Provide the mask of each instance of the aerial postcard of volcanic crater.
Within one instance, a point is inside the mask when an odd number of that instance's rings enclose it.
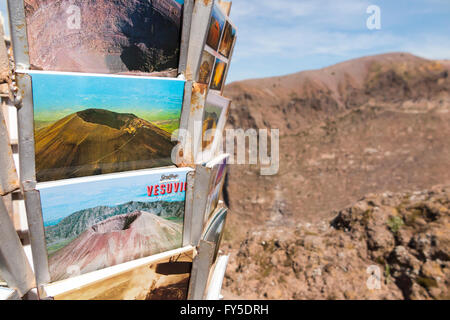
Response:
[[[93,178],[81,178],[65,181],[45,183],[39,185],[49,264],[49,270],[52,282],[95,271],[134,260],[177,249],[182,247],[185,201],[186,177],[190,169],[168,169],[155,171],[147,170],[124,174],[116,174]]]
[[[179,128],[184,90],[184,81],[172,79],[118,76],[95,76],[91,75],[32,72],[35,134],[35,151],[36,175],[38,182],[57,180],[119,172],[162,167],[172,165],[171,155],[174,144],[171,140],[171,134]]]
[[[30,61],[32,69],[50,71],[61,71],[116,74],[120,73],[151,74],[155,76],[177,77],[180,51],[182,17],[184,0],[121,0],[117,1],[103,0],[24,0],[29,47]]]

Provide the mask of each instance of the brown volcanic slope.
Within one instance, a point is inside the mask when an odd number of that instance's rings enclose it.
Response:
[[[39,181],[53,180],[121,171],[134,170],[171,165],[171,152],[174,147],[169,133],[160,129],[149,122],[130,114],[121,114],[99,109],[89,109],[68,116],[47,127],[39,129],[35,132],[36,150],[36,161],[37,177]]]
[[[338,213],[332,221],[323,221],[317,224],[301,223],[293,226],[259,227],[252,229],[229,265],[225,285],[228,292],[226,296],[231,298],[229,291],[237,297],[253,299],[368,299],[439,299],[448,300],[450,296],[450,194],[450,187],[440,186],[430,190],[400,193],[386,193],[368,196]],[[379,273],[379,289],[373,290],[366,285],[371,276]],[[376,276],[368,284],[376,285]]]
[[[90,228],[67,246],[60,250],[50,257],[49,262],[50,273],[53,282],[67,278],[71,266],[77,266],[82,274],[134,260],[174,249],[180,246],[182,241],[182,224],[171,222],[150,213],[138,211],[133,213],[112,217]]]
[[[261,177],[256,166],[231,166],[227,191],[233,213],[229,222],[230,237],[235,240],[244,239],[245,230],[259,224],[282,225],[302,221],[315,221],[331,217],[331,211],[349,205],[366,194],[382,192],[389,190],[394,192],[415,189],[425,189],[437,184],[450,183],[450,146],[448,138],[450,134],[450,66],[447,61],[430,61],[405,53],[392,53],[349,61],[320,70],[303,72],[282,77],[238,82],[228,85],[225,91],[225,96],[232,98],[233,102],[228,126],[238,128],[280,128],[280,173],[275,177]]]
[[[177,76],[179,50],[180,24],[182,13],[182,6],[174,0],[118,0],[114,1],[106,0],[74,0],[70,1],[50,0],[25,0],[25,8],[27,19],[27,27],[30,50],[30,60],[33,68],[57,71],[94,72],[103,73],[126,73],[130,71],[138,72],[153,73],[158,76]],[[74,5],[80,10],[80,29],[70,26],[75,21],[76,11],[69,11],[69,5]]]

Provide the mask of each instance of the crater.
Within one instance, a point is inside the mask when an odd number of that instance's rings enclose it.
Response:
[[[128,230],[135,221],[142,215],[141,211],[128,214],[122,215],[110,218],[91,227],[92,231],[99,234],[106,234],[114,232],[118,232]]]

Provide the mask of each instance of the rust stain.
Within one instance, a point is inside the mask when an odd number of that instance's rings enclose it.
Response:
[[[205,95],[206,94],[207,86],[206,84],[198,84],[199,91],[201,95]]]
[[[191,105],[196,104],[198,102],[199,98],[196,94],[193,94],[191,98]]]
[[[187,74],[185,75],[187,80],[192,80],[192,72],[189,65],[188,65],[185,72]]]
[[[208,85],[204,84],[195,83],[193,87],[193,91],[191,99],[191,113],[195,113],[194,112],[203,108],[206,98],[207,86]]]
[[[19,187],[19,180],[17,179],[11,179],[13,180],[9,180],[8,183],[13,189],[14,187],[14,190],[17,190]]]

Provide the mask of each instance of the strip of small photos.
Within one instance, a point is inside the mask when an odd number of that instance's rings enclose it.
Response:
[[[198,83],[209,85],[209,89],[218,93],[222,94],[234,48],[237,36],[237,29],[231,21],[222,11],[218,5],[216,4],[213,8],[212,14],[210,20],[206,42],[201,61],[199,70]]]

